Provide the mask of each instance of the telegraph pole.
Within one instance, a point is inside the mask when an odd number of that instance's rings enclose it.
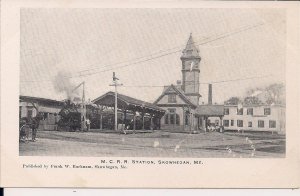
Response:
[[[86,127],[85,121],[86,119],[86,112],[85,97],[85,82],[83,82],[81,83],[72,90],[73,93],[76,90],[82,85],[83,89],[82,96],[81,113],[81,131],[85,131],[84,130]]]
[[[115,72],[113,72],[113,84],[110,84],[110,86],[114,86],[115,88],[115,107],[114,105],[115,109],[114,108],[115,116],[115,125],[114,127],[116,132],[118,129],[118,123],[117,108],[118,110],[117,105],[118,107],[117,98],[117,88],[118,86],[122,86],[124,84],[119,84],[118,81],[119,79],[115,76]]]

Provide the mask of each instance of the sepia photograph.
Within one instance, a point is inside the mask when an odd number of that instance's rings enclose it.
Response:
[[[218,8],[176,9],[92,9],[20,8],[20,43],[19,156],[84,156],[107,157],[121,156],[130,157],[180,157],[263,158],[285,158],[286,141],[285,90],[286,14],[285,9],[222,9]]]
[[[144,0],[140,3],[132,0],[114,1],[75,0],[67,1],[10,0],[1,2],[1,76],[0,187],[93,188],[123,188],[128,189],[149,188],[174,189],[229,188],[298,188],[300,183],[299,122],[299,75],[300,27],[298,2],[215,1],[168,0],[155,2]]]

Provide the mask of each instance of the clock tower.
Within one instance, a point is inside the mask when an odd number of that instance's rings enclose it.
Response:
[[[201,58],[199,54],[199,50],[196,47],[192,37],[192,33],[191,33],[185,48],[182,52],[181,60],[182,62],[182,89],[187,97],[188,97],[193,104],[198,105],[199,105],[199,100],[200,96],[199,89],[199,82],[200,68],[200,64]]]

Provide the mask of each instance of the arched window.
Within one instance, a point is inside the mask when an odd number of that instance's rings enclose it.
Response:
[[[176,114],[172,113],[168,115],[170,115],[170,124],[173,125],[175,124],[175,115]]]
[[[165,124],[169,124],[169,114],[166,114],[165,117]]]
[[[176,125],[180,125],[180,117],[177,113],[176,116]]]
[[[185,115],[185,125],[189,125],[189,114],[187,112]]]

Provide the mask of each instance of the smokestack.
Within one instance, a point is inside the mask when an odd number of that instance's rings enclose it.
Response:
[[[212,84],[209,84],[208,97],[208,104],[211,105],[212,105]]]

